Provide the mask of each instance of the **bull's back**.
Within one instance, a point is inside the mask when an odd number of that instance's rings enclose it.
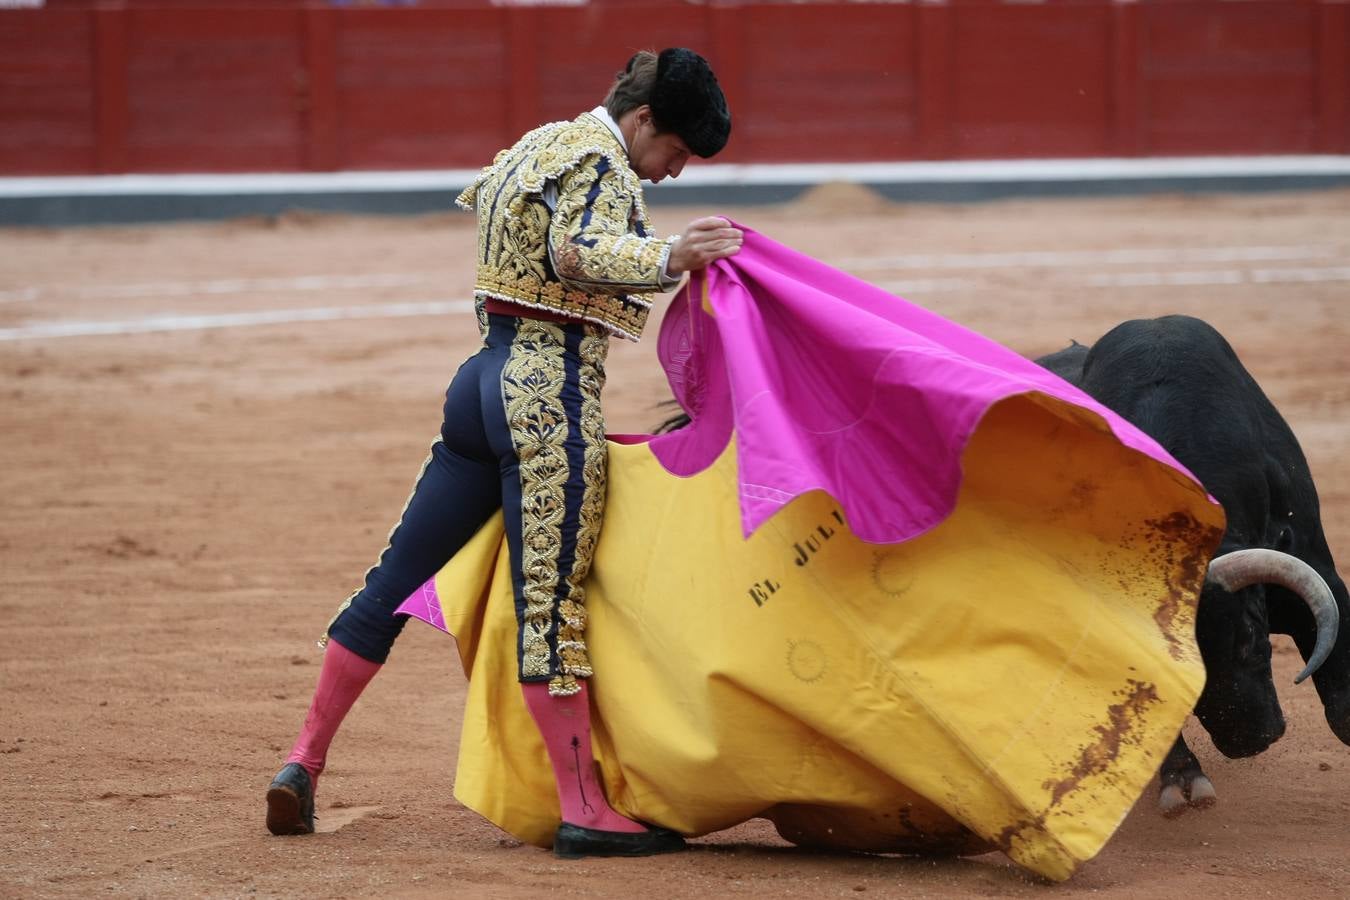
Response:
[[[1184,461],[1204,469],[1207,456],[1218,454],[1218,464],[1231,467],[1232,455],[1238,448],[1259,448],[1273,441],[1297,445],[1288,427],[1222,335],[1208,323],[1192,317],[1176,315],[1147,320],[1130,320],[1112,329],[1090,348],[1084,359],[1080,386],[1089,394],[1145,431]]]

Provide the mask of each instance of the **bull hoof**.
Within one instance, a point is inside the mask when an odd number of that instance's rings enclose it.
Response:
[[[1159,809],[1165,817],[1173,818],[1185,812],[1187,808],[1187,801],[1180,787],[1175,785],[1167,785],[1161,789],[1159,797]]]
[[[1205,809],[1213,806],[1217,801],[1217,794],[1211,781],[1206,776],[1200,775],[1191,782],[1188,794],[1189,805],[1194,808]]]
[[[1210,779],[1202,774],[1193,778],[1187,785],[1167,785],[1162,787],[1159,796],[1159,809],[1166,818],[1176,818],[1190,809],[1208,809],[1217,803],[1217,793]]]

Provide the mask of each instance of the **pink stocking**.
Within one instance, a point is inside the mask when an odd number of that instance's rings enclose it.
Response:
[[[582,827],[606,831],[637,833],[648,830],[643,826],[619,814],[609,806],[598,780],[591,747],[590,712],[586,681],[580,681],[581,691],[569,696],[550,696],[547,683],[523,683],[522,687],[527,705],[543,738],[552,764],[564,822]]]
[[[315,783],[324,768],[328,749],[343,720],[356,700],[381,666],[363,658],[330,639],[327,645],[317,687],[301,731],[286,762],[298,762],[308,771]]]

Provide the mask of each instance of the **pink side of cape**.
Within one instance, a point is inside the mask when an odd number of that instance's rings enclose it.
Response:
[[[394,615],[407,615],[421,620],[446,633],[450,633],[446,624],[433,577],[406,598],[395,611]]]
[[[1125,445],[1185,472],[1155,441],[1066,382],[998,343],[748,230],[740,253],[709,266],[705,278],[711,317],[701,307],[702,280],[693,281],[672,304],[663,321],[657,349],[675,396],[693,420],[689,428],[651,439],[651,450],[671,473],[685,477],[709,466],[736,434],[742,529],[747,536],[795,496],[822,489],[839,502],[853,532],[866,541],[889,544],[913,538],[939,524],[954,508],[961,480],[961,453],[984,413],[1000,399],[1035,391],[1095,412]]]

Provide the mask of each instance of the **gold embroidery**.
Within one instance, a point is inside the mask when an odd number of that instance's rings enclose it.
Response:
[[[578,425],[585,443],[581,473],[570,470],[566,446],[571,427],[561,398],[566,376],[565,334],[559,325],[522,318],[502,373],[503,398],[512,439],[519,459],[521,486],[521,558],[524,610],[520,636],[522,677],[552,676],[548,687],[553,695],[575,694],[580,688],[576,678],[591,676],[592,670],[584,638],[586,620],[584,581],[588,574],[599,533],[605,493],[606,448],[599,399],[604,382],[608,337],[599,331],[583,336],[580,343],[578,375],[582,401]],[[566,579],[563,599],[558,603],[559,563],[568,480],[579,474],[583,481],[573,565]],[[551,651],[548,636],[556,627],[555,649]]]
[[[659,292],[672,241],[639,236],[653,231],[642,197],[640,181],[628,165],[625,149],[603,123],[587,113],[573,121],[552,123],[533,130],[496,158],[458,198],[459,206],[478,209],[478,265],[474,296],[491,296],[602,325],[612,333],[635,341],[645,326],[651,303],[639,294]],[[541,192],[549,180],[559,184],[559,203],[551,218]],[[554,242],[552,254],[560,271],[555,272],[550,257],[550,235]]]
[[[360,589],[356,590],[342,602],[339,607],[326,626],[323,633],[316,643],[319,648],[326,649],[330,638],[330,632],[333,626],[341,615],[348,609]]]
[[[549,684],[549,691],[551,696],[569,696],[579,693],[581,688],[580,684],[574,676],[566,675],[555,677]]]
[[[561,397],[565,376],[563,332],[558,326],[536,320],[521,319],[501,376],[507,422],[518,457],[521,483],[521,564],[524,577],[524,617],[521,625],[522,677],[535,677],[554,674],[547,637],[552,626],[558,577],[557,560],[569,470],[565,447],[568,425]]]
[[[599,400],[605,380],[604,363],[608,347],[607,340],[602,337],[586,336],[580,342],[579,386],[582,400],[579,426],[584,438],[583,465],[583,492],[573,567],[567,579],[568,599],[561,604],[558,646],[563,673],[586,677],[593,673],[584,641],[586,622],[584,581],[588,574],[602,523],[607,481],[607,458],[604,423]]]
[[[474,310],[483,346],[486,347],[489,333],[490,325],[484,297],[475,296]]]
[[[559,276],[567,282],[591,287],[595,292],[612,293],[622,290],[658,290],[670,247],[669,242],[640,237],[632,230],[640,193],[640,184],[632,177],[623,178],[611,170],[600,171],[600,159],[588,159],[561,176],[559,201],[552,220],[553,227],[549,233]],[[652,228],[643,215],[641,220],[644,233]]]

